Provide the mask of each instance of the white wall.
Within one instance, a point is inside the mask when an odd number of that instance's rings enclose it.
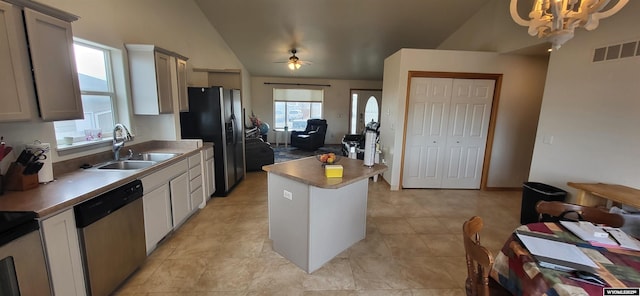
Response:
[[[576,36],[551,55],[531,169],[530,180],[546,183],[575,192],[566,185],[567,181],[580,182],[599,182],[619,184],[636,188],[640,188],[640,111],[640,56],[592,64],[593,49],[602,46],[640,40],[640,23],[637,18],[640,13],[640,1],[630,1],[618,14],[600,21],[600,25],[596,30],[589,32],[582,30],[576,31]],[[543,140],[553,138],[552,144],[545,144]]]
[[[323,118],[327,120],[328,127],[325,142],[327,144],[340,144],[343,136],[349,132],[350,94],[350,89],[379,89],[383,86],[381,81],[352,80],[318,79],[288,78],[268,77],[252,77],[251,82],[252,104],[253,109],[247,108],[247,117],[253,111],[257,117],[266,122],[273,128],[274,124],[273,117],[273,88],[304,88],[304,86],[287,85],[266,85],[265,82],[277,83],[306,84],[323,84],[330,85],[330,87],[312,87],[324,89]],[[272,130],[268,136],[268,141],[274,142],[275,140]]]
[[[512,20],[509,10],[509,5],[510,1],[500,0],[491,0],[453,34],[447,38],[444,42],[439,45],[438,49],[489,51],[503,53],[509,52],[543,43],[546,43],[542,40],[529,36],[527,32],[528,27],[519,26]],[[518,1],[524,9],[524,5],[530,1]],[[522,15],[527,16],[524,12]]]
[[[187,80],[189,85],[202,85],[207,83],[206,73],[195,73],[190,70],[194,68],[227,69],[242,69],[245,84],[243,88],[243,105],[251,107],[251,94],[249,84],[249,74],[215,29],[192,0],[183,1],[165,0],[138,0],[134,1],[122,0],[95,1],[59,0],[38,0],[43,3],[79,16],[81,18],[72,24],[74,36],[109,46],[121,50],[126,58],[125,43],[140,43],[153,44],[178,53],[189,58]],[[133,116],[132,129],[136,136],[136,142],[154,139],[176,139],[177,112],[173,115],[149,116]],[[0,133],[11,143],[20,144],[29,143],[37,139],[46,142],[55,143],[55,138],[53,124],[36,120],[32,122],[20,123],[0,124]],[[53,153],[53,162],[110,149],[109,146],[63,157]],[[127,70],[127,63],[125,59],[123,65]]]
[[[498,111],[487,187],[521,187],[522,183],[528,179],[533,142],[543,88],[547,62],[546,58],[539,58],[483,52],[436,50],[402,49],[385,60],[384,83],[382,101],[381,139],[384,158],[390,168],[383,176],[391,185],[392,190],[397,190],[401,187],[400,178],[408,78],[408,71],[462,72],[503,74],[503,78]]]

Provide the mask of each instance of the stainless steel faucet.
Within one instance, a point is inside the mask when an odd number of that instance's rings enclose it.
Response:
[[[133,140],[133,136],[130,133],[126,126],[118,122],[114,127],[113,132],[113,145],[112,149],[114,153],[114,158],[116,161],[120,159],[119,153],[121,149],[125,144],[125,142]]]

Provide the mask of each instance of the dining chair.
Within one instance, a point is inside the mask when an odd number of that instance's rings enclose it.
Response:
[[[477,216],[473,216],[463,224],[463,237],[468,275],[465,285],[467,295],[477,296],[502,295],[511,295],[507,290],[489,276],[495,260],[489,250],[480,244],[480,237],[479,233],[483,226],[483,221],[481,217]]]
[[[578,205],[556,201],[539,201],[536,205],[536,210],[541,216],[544,214],[554,217],[561,217],[568,213],[569,214],[575,213],[579,214],[579,217],[571,217],[574,218],[598,224],[604,224],[613,227],[619,227],[623,226],[625,221],[622,215],[614,213],[610,213],[599,208]]]

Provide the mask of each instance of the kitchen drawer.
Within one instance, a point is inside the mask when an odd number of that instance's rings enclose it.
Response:
[[[191,202],[191,207],[192,211],[193,211],[203,203],[203,189],[204,188],[200,187],[195,191],[194,191],[190,194]]]
[[[202,169],[201,165],[197,165],[196,167],[193,167],[189,169],[189,179],[192,180],[202,175]]]
[[[190,182],[190,191],[193,192],[196,188],[201,187],[202,187],[202,178],[200,177],[199,177],[192,179]]]
[[[206,160],[210,159],[214,157],[214,150],[213,148],[209,148],[204,150],[204,159]]]
[[[143,184],[144,194],[145,194],[162,185],[169,183],[170,180],[188,170],[188,163],[187,158],[181,161],[168,167],[156,172],[141,178]]]
[[[189,165],[189,168],[196,167],[194,166],[199,166],[201,162],[201,156],[200,154],[196,154],[191,156],[188,158]]]

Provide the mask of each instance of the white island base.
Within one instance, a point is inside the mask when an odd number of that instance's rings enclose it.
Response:
[[[366,230],[366,217],[368,182],[368,178],[364,178],[348,185],[334,189],[321,188],[304,183],[269,172],[268,179],[269,236],[273,243],[273,249],[308,273],[311,273],[357,242],[365,238]]]

